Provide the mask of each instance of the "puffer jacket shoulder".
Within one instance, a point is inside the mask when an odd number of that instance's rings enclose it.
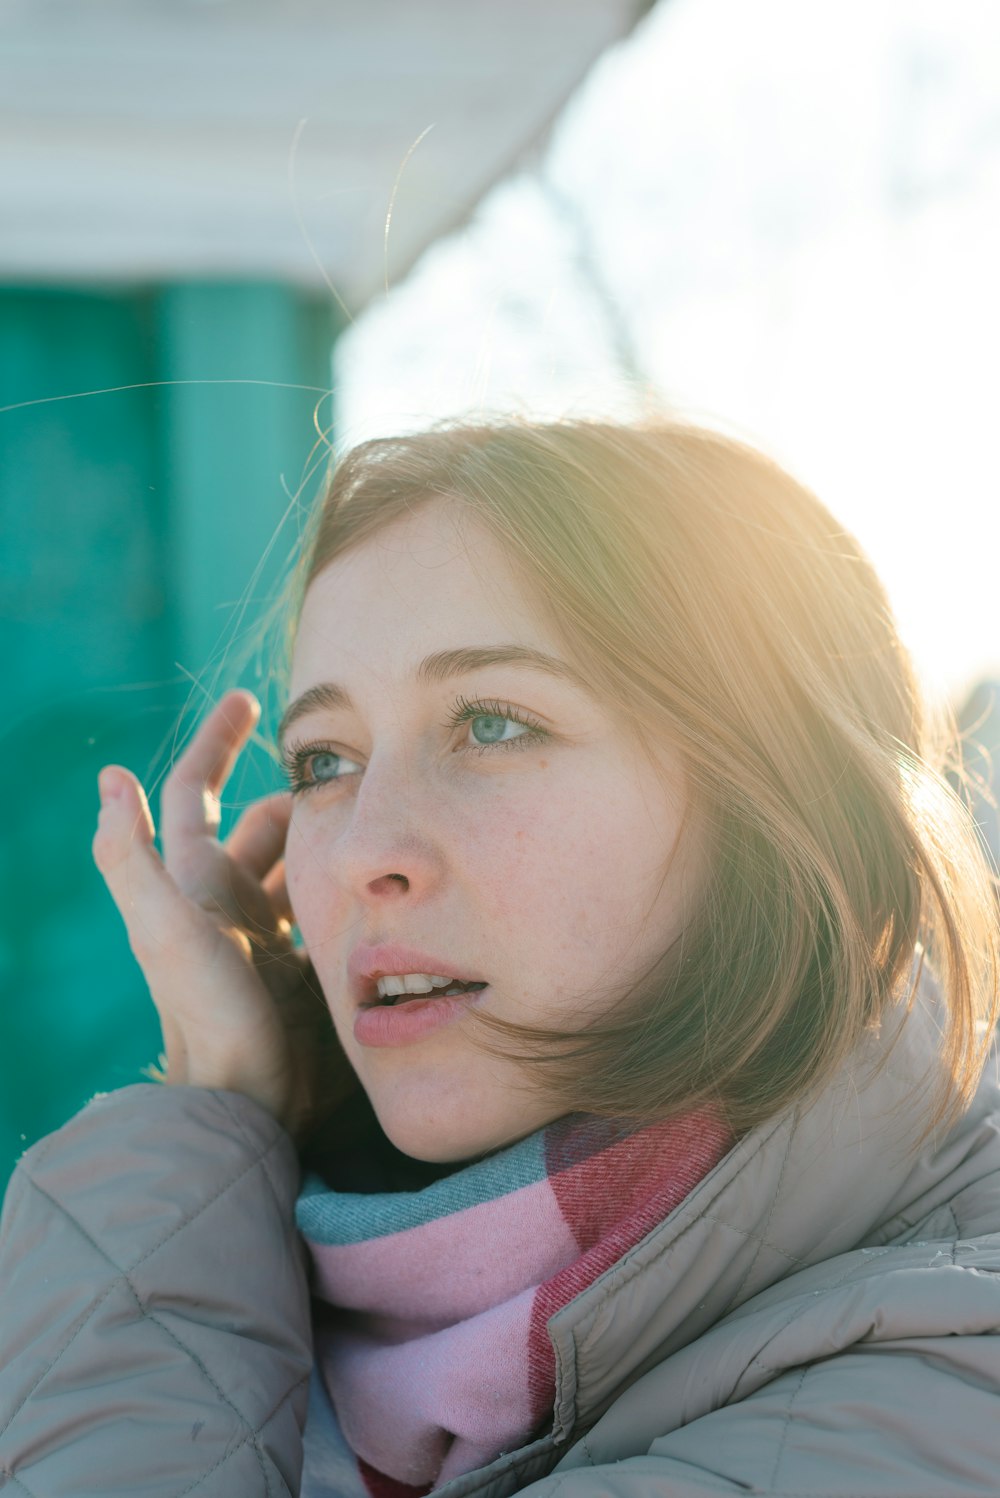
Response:
[[[111,1498],[142,1493],[150,1498],[298,1494],[312,1352],[305,1264],[293,1224],[300,1169],[290,1137],[256,1103],[232,1092],[141,1083],[95,1099],[69,1123],[25,1153],[11,1181],[0,1226],[0,1487],[37,1498]]]

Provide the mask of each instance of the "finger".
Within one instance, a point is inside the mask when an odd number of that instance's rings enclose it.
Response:
[[[180,869],[198,842],[217,835],[220,818],[219,796],[248,737],[259,718],[260,706],[251,693],[240,690],[225,694],[201,725],[165,781],[161,796],[161,832],[166,866],[173,872],[175,864]]]
[[[181,934],[186,902],[167,872],[154,846],[155,831],[145,792],[137,778],[121,766],[108,766],[100,773],[101,809],[92,845],[93,856],[124,921],[132,949],[143,968],[160,959]]]
[[[291,795],[287,792],[278,792],[254,803],[244,811],[224,844],[227,853],[251,874],[261,880],[282,855],[291,813]]]

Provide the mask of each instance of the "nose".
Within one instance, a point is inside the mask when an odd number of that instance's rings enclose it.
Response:
[[[445,854],[440,838],[441,818],[435,815],[432,796],[412,761],[388,753],[371,757],[330,852],[332,872],[348,893],[366,903],[380,903],[407,895],[421,899],[437,888],[444,874]]]

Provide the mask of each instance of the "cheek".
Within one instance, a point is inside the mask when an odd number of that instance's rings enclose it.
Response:
[[[289,900],[295,920],[308,947],[316,947],[343,925],[344,893],[326,871],[327,866],[317,842],[293,821],[289,831],[285,853],[285,874]]]
[[[598,784],[592,775],[559,787],[506,827],[495,826],[496,878],[490,881],[484,864],[483,884],[490,882],[492,903],[498,919],[516,929],[530,931],[556,955],[573,954],[574,962],[582,949],[607,954],[618,950],[638,929],[651,907],[673,902],[669,889],[662,895],[664,860],[668,860],[679,829],[680,807],[657,796],[658,786],[638,787],[629,777],[606,775]]]
[[[583,786],[552,784],[545,794],[507,810],[497,809],[494,815],[476,825],[469,842],[477,890],[486,897],[495,922],[526,933],[536,931],[555,949],[575,948],[593,932],[593,922],[604,916],[600,901],[606,895],[608,862],[617,863],[619,830],[615,820],[595,816]]]

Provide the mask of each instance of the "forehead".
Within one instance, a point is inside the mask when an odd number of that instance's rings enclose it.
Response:
[[[332,561],[311,583],[300,617],[293,660],[292,693],[316,679],[334,661],[346,671],[352,662],[369,669],[409,671],[411,662],[437,649],[492,644],[503,639],[555,652],[557,643],[541,612],[536,594],[495,537],[474,515],[448,499],[429,500]]]

